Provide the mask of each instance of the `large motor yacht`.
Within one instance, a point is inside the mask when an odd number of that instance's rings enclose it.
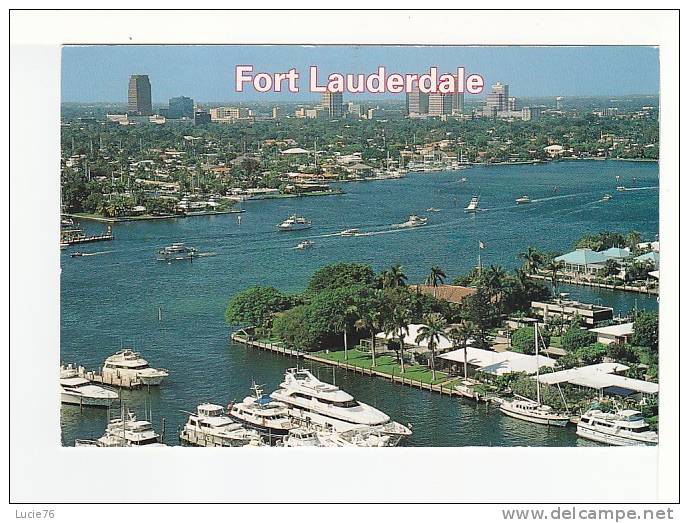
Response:
[[[151,368],[146,360],[138,353],[128,348],[119,351],[106,359],[102,370],[103,378],[111,381],[138,381],[145,385],[155,386],[160,385],[163,379],[169,375],[167,370]]]
[[[254,439],[260,436],[257,431],[245,428],[228,416],[222,406],[208,403],[197,405],[197,413],[189,413],[188,420],[180,434],[180,439],[191,445],[209,447],[238,447],[247,445]]]
[[[60,398],[62,403],[82,406],[105,407],[110,407],[114,401],[118,398],[118,394],[113,391],[91,383],[89,380],[80,375],[79,369],[70,364],[70,365],[60,367]]]
[[[195,257],[200,256],[196,248],[187,246],[183,243],[174,243],[158,251],[156,260],[163,261],[191,260]]]
[[[332,427],[342,432],[363,426],[374,427],[384,434],[391,436],[393,444],[397,444],[402,437],[411,435],[411,430],[403,425],[390,420],[388,415],[364,403],[356,401],[351,395],[334,385],[322,382],[305,369],[289,368],[286,373],[283,382],[279,385],[279,389],[271,394],[272,398],[287,405],[292,416],[301,420],[325,427]]]
[[[76,440],[75,446],[116,447],[140,447],[144,446],[148,447],[167,446],[162,443],[162,437],[154,430],[150,421],[144,420],[137,420],[133,412],[128,411],[120,417],[110,420],[106,429],[105,434],[96,440]]]
[[[302,216],[295,215],[291,215],[285,220],[281,223],[277,225],[278,231],[290,231],[310,229],[312,225],[311,221],[308,220]]]
[[[270,396],[263,394],[260,386],[253,384],[251,388],[254,393],[254,396],[248,396],[241,402],[228,405],[229,416],[235,420],[250,428],[254,429],[267,436],[269,441],[273,443],[287,435],[289,431],[297,426],[293,421],[286,405],[273,400]]]
[[[598,409],[591,409],[582,415],[577,427],[577,435],[598,442],[616,446],[652,446],[658,444],[658,434],[649,428],[648,424],[644,419],[641,412],[634,410],[623,410],[615,413],[602,411]]]

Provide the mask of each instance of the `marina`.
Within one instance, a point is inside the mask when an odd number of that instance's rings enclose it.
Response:
[[[424,281],[430,259],[440,264],[452,278],[475,267],[478,241],[484,241],[483,263],[515,267],[517,254],[533,243],[544,249],[567,251],[584,231],[639,230],[646,239],[657,234],[657,190],[627,191],[623,197],[600,203],[601,194],[615,189],[615,173],[625,171],[624,179],[637,176],[640,186],[657,186],[657,164],[645,162],[566,162],[542,165],[472,167],[469,181],[458,184],[456,172],[412,173],[399,180],[352,184],[339,199],[303,199],[298,210],[313,220],[313,227],[284,237],[275,233],[275,225],[294,212],[288,200],[247,201],[240,226],[234,216],[209,216],[187,221],[163,220],[117,223],[115,247],[109,255],[73,260],[68,247],[62,259],[61,359],[98,370],[120,341],[140,347],[145,357],[170,370],[170,386],[148,387],[134,380],[120,391],[129,405],[150,402],[156,417],[165,417],[169,426],[184,427],[189,416],[180,410],[209,401],[222,405],[231,399],[241,401],[252,379],[276,388],[284,376],[285,368],[306,363],[317,378],[319,374],[396,420],[413,426],[413,433],[399,444],[417,446],[495,445],[574,446],[598,444],[578,437],[574,425],[552,431],[506,416],[489,403],[465,400],[458,389],[390,375],[376,376],[376,370],[342,362],[320,361],[318,355],[289,354],[289,350],[248,347],[240,340],[231,341],[222,314],[230,294],[252,284],[272,285],[290,291],[300,291],[313,270],[338,260],[356,260],[380,268],[401,262],[411,281]],[[622,314],[636,306],[657,310],[656,296],[601,288],[561,284],[561,289],[580,301],[604,303]],[[64,405],[62,409],[63,444],[72,445],[75,439],[101,437],[106,423],[101,414],[79,414],[79,406]],[[157,264],[151,253],[182,238],[197,249],[218,253],[201,264]],[[440,209],[424,227],[389,229],[402,216],[432,208]],[[531,195],[547,193],[557,184],[559,192],[525,207],[514,204],[514,186]],[[485,212],[464,214],[463,208],[480,186]],[[304,257],[293,247],[302,240],[317,241],[318,247]],[[343,238],[339,232],[351,229],[388,232]],[[94,383],[119,386],[117,378],[99,378],[93,370]],[[169,430],[163,437],[167,445],[179,444],[179,435]],[[99,226],[82,223],[88,235]],[[540,234],[544,230],[558,230],[559,234]],[[89,274],[84,274],[82,262],[89,265]]]

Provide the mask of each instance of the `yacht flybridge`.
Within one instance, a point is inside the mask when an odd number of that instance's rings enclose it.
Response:
[[[70,365],[60,367],[60,397],[62,403],[82,406],[105,407],[110,407],[114,401],[118,398],[118,394],[113,391],[94,384],[80,374],[79,369],[70,364]]]
[[[514,418],[539,424],[553,426],[566,426],[569,421],[569,416],[557,412],[549,406],[541,403],[540,386],[538,367],[539,343],[539,336],[538,325],[534,324],[536,364],[537,369],[536,374],[537,401],[526,398],[518,397],[512,400],[505,400],[500,404],[499,409],[505,414]]]
[[[602,411],[598,409],[591,409],[582,415],[577,427],[577,435],[583,438],[615,446],[653,446],[658,444],[658,434],[649,428],[648,424],[644,419],[641,412],[634,410],[623,410],[615,413]]]
[[[151,368],[148,363],[139,353],[128,348],[119,351],[106,359],[102,371],[103,377],[118,380],[139,381],[144,385],[156,386],[160,384],[169,374],[166,370]]]
[[[377,429],[381,434],[391,436],[391,445],[396,445],[402,437],[411,435],[411,430],[403,425],[390,420],[388,415],[366,404],[356,401],[351,395],[334,385],[320,381],[306,369],[290,368],[286,372],[283,382],[279,385],[279,389],[272,393],[270,397],[279,402],[286,404],[289,414],[299,420],[324,427],[331,427],[340,432],[367,427]]]
[[[188,420],[180,434],[180,439],[191,445],[209,447],[238,447],[247,445],[260,436],[257,431],[245,428],[239,423],[227,416],[222,406],[209,403],[205,403],[197,406],[197,413],[189,413]]]

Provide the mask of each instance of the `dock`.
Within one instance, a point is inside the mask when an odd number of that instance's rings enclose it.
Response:
[[[658,288],[654,288],[643,286],[633,286],[625,284],[617,285],[605,284],[587,280],[565,277],[564,278],[558,277],[558,283],[561,283],[596,288],[639,293],[651,295],[658,295],[659,293]],[[528,278],[539,280],[550,281],[550,277],[537,274],[531,274]]]
[[[359,374],[382,378],[398,384],[448,396],[460,397],[480,402],[487,402],[490,398],[477,394],[471,397],[464,391],[459,390],[452,385],[436,384],[427,383],[402,376],[387,373],[375,370],[369,367],[359,366],[348,363],[335,361],[317,356],[310,353],[287,348],[279,344],[261,342],[249,339],[241,330],[232,333],[230,337],[233,342],[261,350],[289,357],[293,357],[316,362]]]
[[[107,234],[98,235],[79,237],[61,239],[61,245],[69,245],[89,243],[103,241],[109,241],[114,239],[112,232]]]
[[[139,380],[126,377],[111,375],[105,376],[95,371],[85,371],[80,366],[78,375],[94,383],[112,386],[115,387],[127,389],[138,389],[145,386],[145,384]]]

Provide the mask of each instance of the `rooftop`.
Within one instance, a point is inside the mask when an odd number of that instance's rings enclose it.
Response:
[[[555,258],[555,261],[562,261],[567,264],[574,265],[580,265],[603,264],[607,261],[608,257],[604,254],[585,248],[583,249],[576,249],[576,250]]]
[[[632,334],[634,330],[633,327],[634,326],[633,322],[622,324],[590,329],[590,332],[607,335],[614,336],[628,336]]]
[[[478,290],[475,288],[452,285],[442,285],[435,287],[428,285],[416,285],[416,290],[424,294],[434,296],[437,298],[453,303],[460,303],[465,298],[475,293]]]

